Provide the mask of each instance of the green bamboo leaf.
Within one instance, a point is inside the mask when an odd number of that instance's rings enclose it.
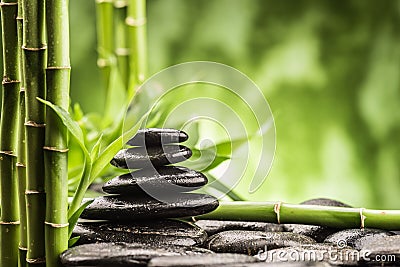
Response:
[[[235,201],[244,201],[244,199],[234,192],[233,189],[231,189],[215,177],[209,173],[206,174],[206,175],[209,181],[208,186],[212,187],[219,191],[224,193],[230,198]]]
[[[77,122],[73,120],[69,113],[64,109],[50,102],[37,97],[37,101],[38,100],[48,106],[52,109],[53,109],[62,121],[69,131],[76,139],[86,157],[90,157],[87,149],[85,145],[84,136],[82,130]]]
[[[69,218],[68,223],[69,223],[68,236],[71,237],[73,230],[80,216],[86,207],[94,201],[95,200],[91,200],[84,202],[79,208],[79,209],[75,211],[73,215]]]
[[[101,145],[103,134],[101,134],[93,147],[90,154],[91,160],[93,163],[96,160],[99,155],[100,151]]]
[[[75,236],[77,237],[70,238],[68,241],[68,247],[71,248],[80,238],[80,236]]]

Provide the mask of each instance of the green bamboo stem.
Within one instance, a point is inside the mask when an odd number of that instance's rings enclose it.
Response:
[[[114,47],[113,28],[113,12],[114,8],[113,4],[113,0],[96,0],[96,19],[98,59],[97,62],[105,88],[108,89],[110,81],[110,77],[112,61]]]
[[[46,239],[46,267],[52,267],[62,266],[59,260],[59,255],[68,248],[68,156],[67,129],[63,124],[61,120],[51,108],[47,108],[46,113],[46,134],[44,150],[45,159],[46,209],[45,235]],[[46,0],[46,20],[48,44],[48,52],[46,74],[46,78],[47,100],[68,111],[69,103],[70,71],[69,42],[69,23],[68,0]]]
[[[18,4],[16,0],[2,0],[1,5],[2,35],[3,49],[3,64],[2,99],[0,135],[0,156],[1,204],[0,241],[0,262],[1,266],[17,266],[18,260],[19,224],[18,193],[18,182],[16,172],[17,150],[18,117],[20,82],[20,64],[17,29],[17,22]]]
[[[126,23],[128,27],[128,33],[130,48],[130,67],[129,90],[135,90],[137,86],[143,83],[147,76],[147,44],[146,21],[146,0],[128,0],[128,14],[126,19]]]
[[[374,210],[362,208],[352,208],[325,206],[307,205],[296,205],[279,202],[258,202],[237,201],[233,202],[221,202],[219,207],[213,212],[195,217],[196,220],[201,219],[229,220],[238,221],[258,221],[284,224],[289,223],[318,225],[339,228],[375,228],[391,230],[400,230],[400,210]]]
[[[45,249],[44,228],[46,205],[44,162],[43,152],[45,132],[45,106],[37,100],[37,96],[45,100],[45,75],[46,49],[44,25],[45,24],[44,17],[44,0],[30,0],[28,1],[23,1],[23,50],[25,85],[26,122],[25,120],[26,154],[27,180],[25,195],[27,211],[27,234],[28,248],[26,261],[28,266],[45,266]]]
[[[19,114],[18,139],[18,161],[16,165],[18,179],[19,201],[20,220],[19,247],[19,258],[18,267],[26,267],[27,245],[27,232],[26,209],[25,201],[26,179],[26,157],[25,134],[25,96],[25,87],[22,62],[20,59],[20,68],[21,84],[19,100],[20,101]],[[23,0],[18,0],[18,14],[17,18],[18,32],[18,42],[19,56],[22,60],[23,26]]]
[[[121,76],[122,80],[126,87],[128,86],[129,78],[129,51],[127,35],[127,29],[125,21],[127,14],[127,0],[114,0],[114,30],[115,28],[114,35],[115,33],[114,40],[115,53],[117,60],[117,64],[120,76]]]

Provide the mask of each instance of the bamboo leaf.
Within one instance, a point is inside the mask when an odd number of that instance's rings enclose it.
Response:
[[[99,155],[101,146],[102,139],[103,135],[101,134],[93,147],[90,154],[91,160],[93,163],[96,160]]]
[[[208,186],[212,187],[216,189],[221,192],[225,193],[228,197],[235,201],[244,201],[244,199],[234,192],[233,189],[230,188],[220,181],[215,177],[209,173],[206,174],[209,181]]]
[[[79,208],[79,209],[75,211],[73,215],[69,218],[68,223],[69,223],[68,236],[71,237],[73,230],[80,216],[85,208],[95,200],[91,200],[84,202]]]
[[[75,236],[77,237],[70,238],[68,241],[68,246],[69,248],[73,246],[80,238],[80,236]]]
[[[38,100],[51,108],[57,114],[69,131],[76,139],[79,145],[84,153],[86,157],[90,157],[87,149],[85,145],[84,136],[82,130],[77,122],[73,120],[69,113],[64,109],[50,102],[43,99],[37,97],[37,101]]]

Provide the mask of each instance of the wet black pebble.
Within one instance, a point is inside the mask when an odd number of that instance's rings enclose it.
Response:
[[[124,221],[139,221],[164,218],[177,218],[194,216],[210,212],[214,210],[218,207],[218,200],[213,196],[202,194],[183,194],[168,196],[161,201],[155,199],[146,195],[138,197],[116,196],[105,196],[96,198],[81,214],[81,218],[97,220]]]
[[[326,227],[313,225],[297,224],[285,224],[284,227],[285,231],[296,233],[308,236],[314,239],[318,242],[322,242],[328,236],[340,230],[335,228],[330,227]],[[339,201],[334,200],[325,198],[318,198],[314,199],[310,199],[299,204],[304,205],[317,205],[326,206],[347,207],[352,207],[348,205]]]
[[[257,258],[246,255],[241,254],[221,253],[216,254],[207,254],[188,256],[183,256],[161,257],[153,258],[148,265],[150,267],[177,267],[181,266],[192,267],[221,266],[222,265],[229,266],[233,264],[242,263],[247,263],[258,262]]]
[[[394,234],[389,231],[377,229],[371,229],[367,228],[365,229],[348,229],[337,232],[327,237],[323,242],[334,244],[343,245],[345,244],[353,248],[357,249],[361,249],[362,242],[361,239],[367,237],[373,242],[373,240],[381,237],[390,236]]]
[[[137,133],[132,139],[128,141],[128,145],[137,146],[146,146],[148,147],[153,146],[160,146],[161,144],[178,143],[188,140],[188,135],[184,132],[179,130],[173,129],[151,128],[146,129],[140,129]]]
[[[162,147],[137,147],[125,149],[120,150],[114,157],[110,163],[116,167],[128,169],[137,169],[162,166],[181,162],[186,160],[192,156],[192,151],[188,148],[184,146],[178,145],[165,145]]]
[[[163,166],[163,167],[143,169],[116,177],[107,182],[103,187],[103,191],[111,194],[138,195],[147,192],[150,194],[155,193],[155,194],[167,191],[172,193],[192,191],[207,184],[208,181],[205,175],[201,173],[184,167],[174,166]]]
[[[204,249],[195,247],[175,246],[170,245],[154,247],[143,247],[143,244],[121,243],[96,243],[94,244],[89,244],[76,246],[62,253],[60,257],[61,263],[65,266],[100,266],[104,267],[125,266],[146,266],[148,261],[153,257],[166,256],[189,255],[193,255],[207,253],[212,253],[211,251]]]
[[[77,244],[84,244],[102,242],[115,242],[138,243],[148,244],[146,246],[152,246],[162,244],[169,244],[189,246],[195,246],[203,244],[207,238],[207,233],[202,229],[191,223],[175,220],[159,220],[161,221],[149,222],[110,223],[106,222],[92,222],[80,223],[76,225],[73,232],[73,236],[81,236]]]
[[[380,266],[400,266],[400,235],[393,236],[377,238],[372,242],[363,245],[360,255],[365,255],[361,262],[364,264]]]
[[[292,246],[298,246],[304,244],[314,244],[316,241],[306,236],[293,233],[285,232],[267,232],[255,231],[233,230],[219,233],[212,236],[205,242],[205,247],[215,252],[234,253],[239,253],[251,255],[256,255],[261,250],[265,250],[265,246],[271,249]]]
[[[208,235],[212,235],[221,232],[231,230],[249,230],[254,231],[275,232],[283,232],[283,225],[276,224],[272,223],[257,222],[239,221],[233,221],[211,220],[200,220],[194,223],[206,231]]]

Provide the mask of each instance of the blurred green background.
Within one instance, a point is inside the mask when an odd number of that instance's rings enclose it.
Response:
[[[220,62],[234,67],[248,75],[262,90],[272,109],[275,119],[277,138],[275,160],[267,180],[256,193],[250,194],[243,188],[238,189],[247,200],[278,200],[295,203],[314,197],[328,197],[340,200],[352,205],[374,208],[400,208],[400,0],[372,1],[353,0],[349,1],[317,0],[310,1],[231,0],[148,0],[148,13],[149,71],[153,74],[166,67],[186,61],[205,60]],[[104,108],[105,94],[96,64],[95,0],[71,0],[71,12],[72,102],[79,102],[85,112],[102,112]]]

